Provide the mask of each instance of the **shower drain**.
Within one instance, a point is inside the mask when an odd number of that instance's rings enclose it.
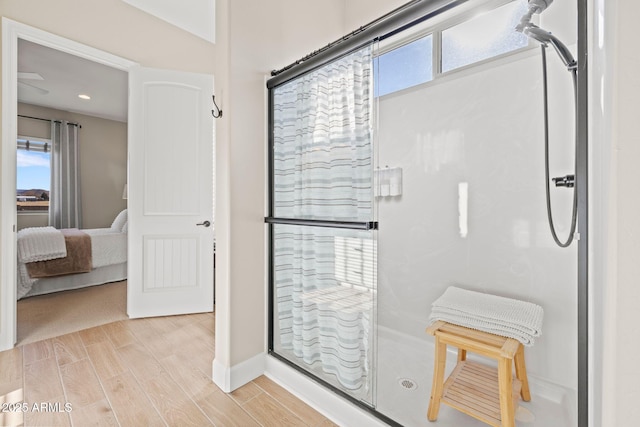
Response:
[[[398,381],[399,385],[406,390],[413,390],[417,389],[418,385],[414,380],[407,378],[400,378]]]

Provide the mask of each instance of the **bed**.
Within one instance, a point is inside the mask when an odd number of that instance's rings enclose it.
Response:
[[[109,228],[85,229],[81,230],[73,229],[57,230],[52,227],[34,227],[21,230],[17,233],[17,299],[67,290],[75,289],[124,280],[127,278],[127,209],[118,214]]]

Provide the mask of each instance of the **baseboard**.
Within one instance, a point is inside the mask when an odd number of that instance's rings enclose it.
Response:
[[[265,373],[265,353],[260,353],[252,358],[231,367],[226,367],[215,358],[212,366],[213,374],[213,382],[227,394],[239,388]]]
[[[230,377],[230,368],[226,368],[223,364],[219,362],[217,358],[212,361],[212,379],[215,384],[223,391],[227,393],[231,392]]]
[[[283,387],[310,406],[338,425],[353,426],[383,427],[387,424],[324,387],[274,357],[265,356],[266,368],[264,374],[272,380]]]

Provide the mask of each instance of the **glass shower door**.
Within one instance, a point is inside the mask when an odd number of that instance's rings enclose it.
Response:
[[[271,89],[272,114],[271,149],[271,211],[268,219],[271,240],[271,354],[369,406],[373,404],[374,392],[372,375],[375,355],[376,249],[372,201],[372,136],[370,120],[371,110],[371,48],[367,47]]]
[[[533,303],[544,308],[543,335],[524,351],[533,397],[530,402],[518,402],[517,423],[534,427],[575,426],[577,327],[577,244],[567,249],[558,248],[552,240],[546,218],[545,199],[543,114],[539,52],[518,50],[522,42],[517,40],[509,57],[479,58],[474,64],[464,60],[464,67],[445,67],[447,58],[458,53],[454,48],[474,46],[473,51],[495,52],[489,45],[486,49],[475,46],[493,41],[486,36],[495,28],[494,44],[501,49],[511,41],[523,4],[514,2],[481,15],[450,9],[451,22],[429,23],[381,41],[379,51],[374,54],[378,62],[375,80],[380,89],[375,100],[376,170],[375,211],[380,225],[377,233],[378,247],[376,410],[407,427],[431,426],[426,416],[432,387],[434,363],[434,338],[424,333],[430,322],[431,306],[450,286]],[[573,157],[571,80],[564,74],[554,75],[550,101],[557,128],[549,129],[556,150],[551,169],[571,170]],[[553,201],[555,218],[564,237],[571,219],[571,192],[557,190]],[[447,406],[442,406],[436,423],[444,427],[486,425]],[[447,375],[458,362],[452,351],[447,358]],[[553,72],[566,73],[559,62]],[[479,359],[481,363],[491,366],[492,360]],[[421,77],[413,67],[423,66]]]

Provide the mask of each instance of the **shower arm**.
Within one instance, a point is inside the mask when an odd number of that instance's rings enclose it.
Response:
[[[522,32],[527,25],[530,24],[534,14],[539,14],[545,10],[551,4],[553,0],[528,0],[528,10],[526,14],[521,18],[521,22],[516,28],[517,31]]]

